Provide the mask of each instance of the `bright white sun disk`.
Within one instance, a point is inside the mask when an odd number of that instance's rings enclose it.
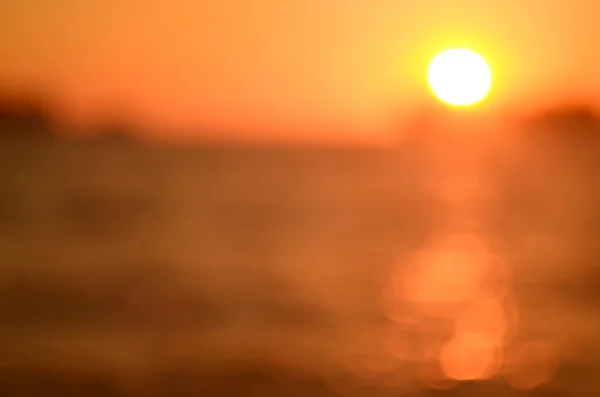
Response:
[[[456,106],[468,106],[479,102],[485,98],[491,88],[492,80],[492,73],[485,59],[478,54],[468,49],[456,48],[444,51],[435,56],[429,66],[427,76],[430,88],[438,99],[448,104]]]

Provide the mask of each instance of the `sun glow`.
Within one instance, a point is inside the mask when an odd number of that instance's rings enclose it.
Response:
[[[454,48],[442,52],[435,56],[428,66],[427,79],[431,90],[438,99],[450,105],[462,107],[476,104],[486,97],[492,85],[492,74],[489,66],[483,57],[469,49],[459,48]]]

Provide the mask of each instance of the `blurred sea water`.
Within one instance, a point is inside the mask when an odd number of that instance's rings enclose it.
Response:
[[[518,387],[508,387],[500,368],[489,380],[456,384],[446,376],[426,384],[421,363],[427,361],[426,347],[448,336],[448,301],[468,291],[458,267],[443,274],[441,281],[413,281],[414,296],[402,295],[406,302],[386,301],[391,285],[400,285],[418,253],[451,235],[469,236],[464,262],[480,260],[469,247],[482,247],[502,268],[503,296],[511,301],[511,344],[544,343],[553,353],[552,372],[530,368],[529,379],[540,378],[540,385],[520,382],[526,391],[554,395],[591,395],[600,389],[594,374],[599,345],[597,332],[600,274],[596,244],[600,223],[596,197],[600,193],[594,146],[587,144],[478,142],[469,146],[459,142],[425,143],[388,148],[353,148],[241,146],[174,147],[120,142],[93,143],[52,141],[6,142],[0,148],[0,314],[1,388],[15,395],[142,395],[384,395],[446,393],[461,395],[519,395]],[[427,303],[429,312],[435,299],[437,313],[426,318],[403,304]]]

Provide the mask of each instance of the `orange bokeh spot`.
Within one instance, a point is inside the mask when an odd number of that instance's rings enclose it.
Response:
[[[500,343],[503,339],[506,333],[507,327],[507,320],[504,308],[498,300],[491,298],[483,298],[470,304],[465,311],[456,318],[454,327],[455,333],[459,335],[474,334],[484,335],[495,343]]]
[[[497,375],[504,361],[504,349],[509,343],[517,327],[517,307],[512,294],[512,273],[507,264],[495,257],[481,239],[472,233],[446,234],[433,241],[416,254],[406,267],[396,268],[383,292],[383,309],[388,318],[402,325],[404,332],[408,329],[420,335],[421,344],[408,343],[407,335],[392,331],[386,343],[386,351],[390,356],[400,360],[420,361],[419,370],[420,380],[429,387],[437,389],[448,389],[465,380],[489,379]],[[448,334],[455,335],[447,342]]]
[[[486,379],[494,376],[500,367],[502,357],[501,352],[497,345],[491,340],[484,335],[478,334],[466,334],[456,336],[445,345],[442,350],[440,356],[440,364],[445,374],[450,378],[457,380],[463,380]]]
[[[506,379],[511,386],[518,389],[532,389],[550,381],[556,372],[558,365],[558,355],[556,350],[553,345],[546,342],[539,341],[526,343],[515,349],[510,356],[507,364],[506,373]]]
[[[418,305],[421,310],[427,314],[438,316],[447,316],[455,314],[454,310],[457,306],[472,300],[481,293],[483,281],[489,266],[488,257],[478,238],[468,235],[456,235],[447,237],[439,246],[428,249],[421,252],[405,274],[404,279],[404,288],[407,299]]]

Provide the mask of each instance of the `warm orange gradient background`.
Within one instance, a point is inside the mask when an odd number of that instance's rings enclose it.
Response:
[[[577,96],[595,97],[600,90],[600,59],[596,42],[600,34],[600,4],[592,0],[506,0],[498,3],[481,0],[446,1],[438,0],[233,0],[211,1],[173,0],[166,2],[151,0],[61,0],[57,1],[27,0],[12,3],[4,0],[0,6],[0,81],[15,87],[41,89],[72,122],[91,123],[113,108],[126,108],[128,118],[158,130],[165,127],[182,130],[208,125],[226,129],[252,129],[299,130],[314,126],[371,128],[393,107],[409,112],[413,105],[430,100],[424,78],[427,61],[439,50],[453,46],[469,46],[488,58],[495,75],[495,85],[486,106],[491,108],[514,109],[564,101]]]

